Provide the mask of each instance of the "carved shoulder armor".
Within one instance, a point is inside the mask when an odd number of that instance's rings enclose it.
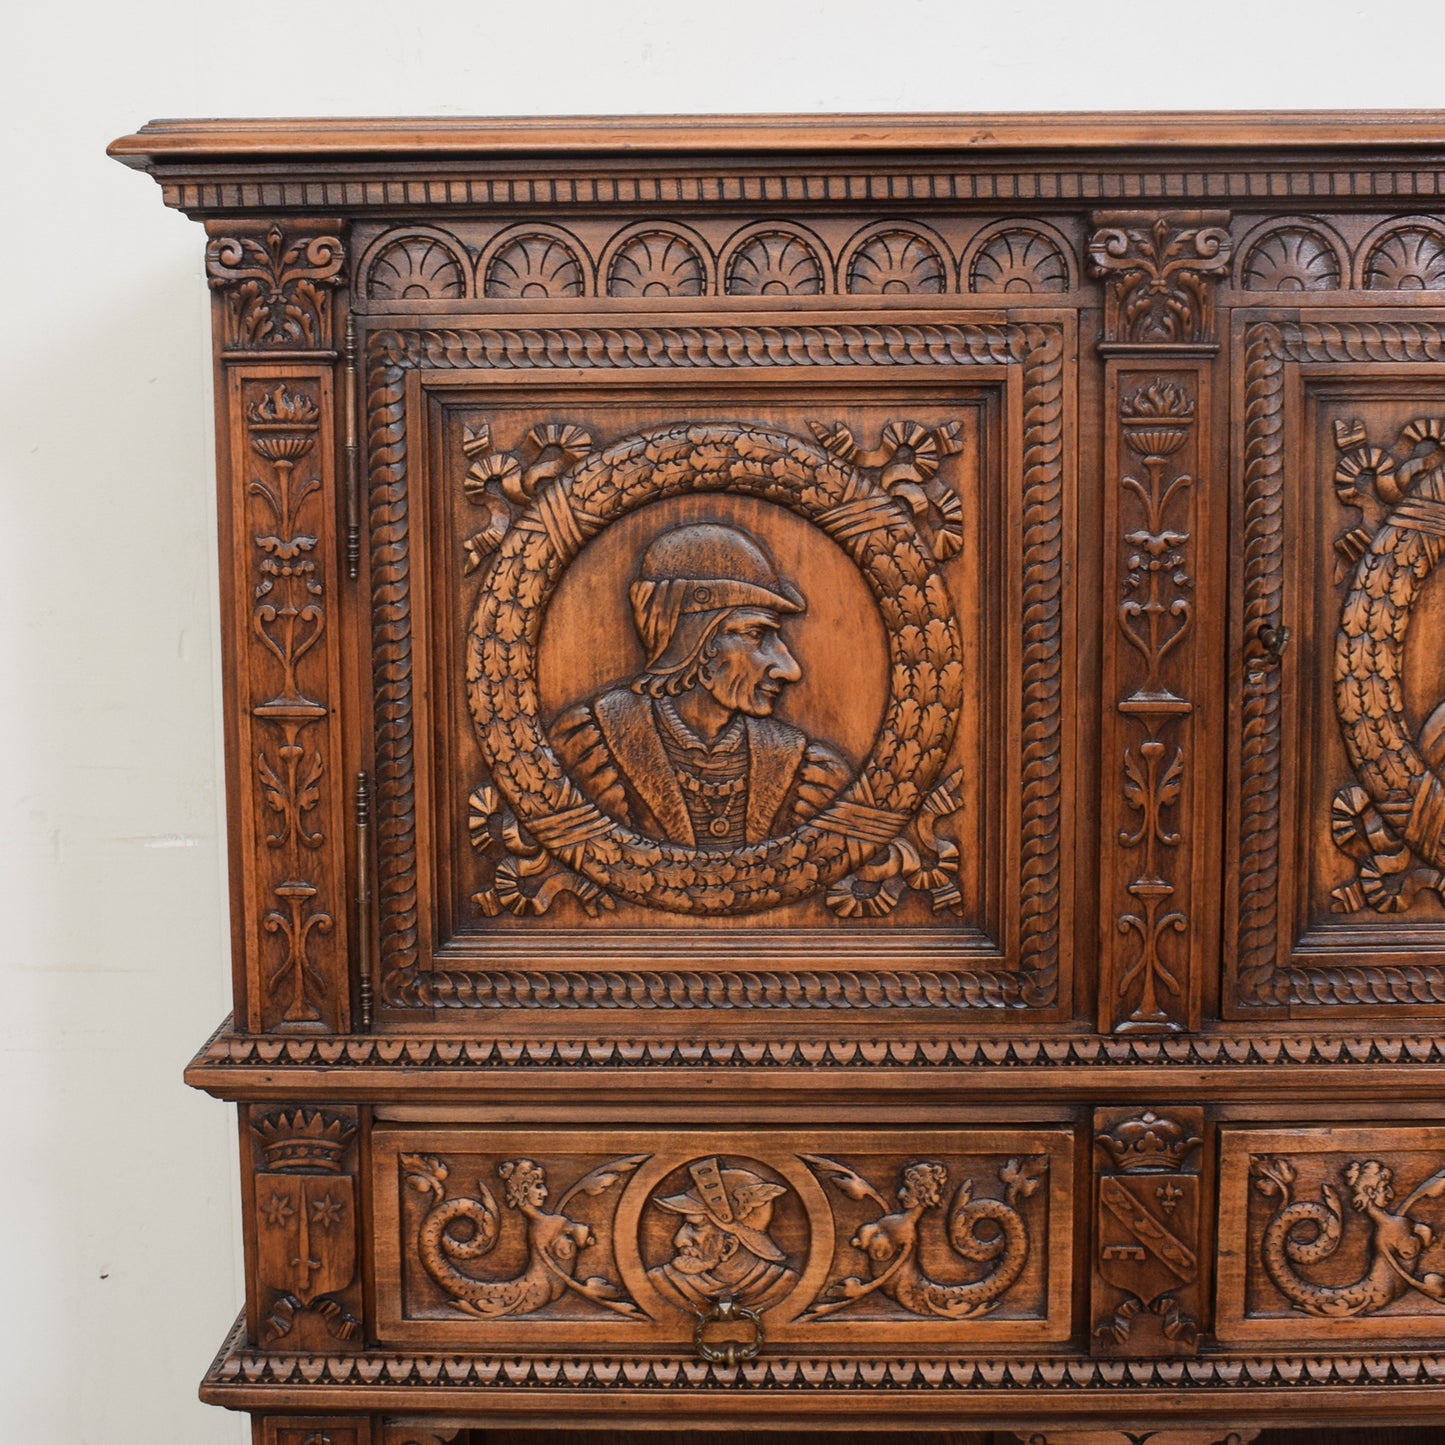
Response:
[[[634,826],[627,790],[612,755],[608,748],[590,703],[582,702],[568,707],[558,715],[549,731],[550,740],[564,768],[583,791],[605,812],[627,826]]]

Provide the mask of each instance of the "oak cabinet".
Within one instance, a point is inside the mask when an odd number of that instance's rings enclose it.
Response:
[[[240,1107],[248,1304],[202,1387],[205,1399],[251,1412],[263,1445],[461,1440],[491,1423],[1012,1430],[1051,1442],[1166,1419],[1182,1440],[1247,1439],[1266,1425],[1445,1416],[1445,600],[1432,576],[1445,545],[1445,127],[1433,115],[519,122],[156,122],[111,147],[205,226],[215,332],[235,1012],[193,1061],[188,1080]]]

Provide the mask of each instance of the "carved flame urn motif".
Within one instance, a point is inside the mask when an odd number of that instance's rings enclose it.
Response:
[[[464,1445],[519,1427],[639,1429],[997,1429],[1078,1445],[1125,1431],[1201,1445],[1258,1431],[1445,1418],[1445,583],[1445,118],[1389,115],[1012,117],[156,122],[112,147],[201,223],[214,343],[234,1008],[186,1076],[242,1110],[246,1307],[202,1386],[206,1400],[252,1413],[257,1445]]]

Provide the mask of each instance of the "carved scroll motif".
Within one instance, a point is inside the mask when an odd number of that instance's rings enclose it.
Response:
[[[962,694],[961,645],[946,589],[932,567],[963,545],[961,502],[937,476],[941,460],[959,448],[954,429],[890,423],[877,448],[861,448],[846,428],[815,425],[823,450],[786,433],[714,424],[682,425],[630,437],[596,451],[580,426],[556,423],[532,429],[519,451],[495,452],[481,433],[468,435],[467,497],[489,520],[467,544],[469,562],[494,550],[472,632],[468,675],[473,707],[497,788],[486,782],[470,796],[472,840],[496,858],[493,887],[476,896],[483,911],[543,912],[564,888],[594,913],[618,897],[671,911],[731,913],[766,908],[825,888],[828,905],[843,916],[887,913],[910,885],[930,895],[936,910],[959,907],[957,845],[937,829],[961,804],[953,779],[938,777]],[[650,671],[568,712],[541,736],[532,677],[535,620],[575,552],[614,518],[659,497],[724,489],[787,505],[807,516],[852,555],[873,589],[890,632],[894,691],[874,752],[857,775],[829,745],[771,718],[773,697],[801,674],[779,631],[786,616],[803,608],[801,593],[777,574],[759,540],[734,527],[698,523],[659,534],[645,553],[630,595]],[[742,728],[748,767],[725,779],[697,775],[665,751],[693,698],[730,731]],[[744,626],[764,634],[750,644],[713,652]],[[688,647],[703,659],[686,678]],[[632,737],[624,761],[613,738]]]
[[[1356,878],[1331,892],[1335,911],[1392,913],[1408,910],[1422,892],[1445,893],[1445,703],[1435,706],[1416,730],[1406,718],[1405,647],[1412,612],[1445,549],[1445,418],[1423,417],[1406,424],[1390,452],[1370,443],[1361,423],[1336,423],[1335,491],[1343,506],[1360,511],[1363,522],[1341,534],[1334,545],[1349,578],[1335,643],[1335,707],[1355,782],[1335,793],[1331,832],[1336,845],[1357,861]]]
[[[955,1320],[976,1318],[993,1310],[1021,1276],[1031,1254],[1030,1232],[1019,1206],[1047,1179],[1047,1158],[1011,1159],[999,1169],[997,1178],[1003,1197],[975,1196],[976,1179],[964,1178],[944,1210],[950,1171],[939,1161],[915,1159],[902,1166],[895,1194],[898,1208],[892,1207],[869,1181],[845,1164],[823,1156],[802,1155],[817,1174],[850,1199],[871,1201],[880,1217],[858,1229],[849,1242],[866,1260],[868,1279],[853,1274],[829,1283],[801,1319],[809,1323],[848,1309],[878,1292],[914,1315]],[[944,1237],[959,1260],[988,1267],[976,1281],[945,1283],[929,1276],[922,1261],[924,1221],[934,1211],[942,1212]]]
[[[295,1108],[255,1113],[251,1127],[260,1149],[262,1167],[253,1175],[257,1248],[257,1270],[266,1312],[258,1342],[266,1347],[290,1335],[300,1315],[316,1316],[332,1340],[355,1341],[361,1329],[356,1295],[358,1221],[352,1143],[357,1128],[355,1110]]]
[[[1096,1355],[1194,1355],[1198,1345],[1199,1279],[1203,1209],[1198,1164],[1188,1162],[1201,1142],[1203,1115],[1198,1108],[1181,1108],[1165,1114],[1111,1110],[1096,1114],[1096,1252],[1092,1298],[1095,1312],[1093,1351]],[[1141,1319],[1151,1324],[1149,1331],[1135,1331]]]
[[[254,351],[289,350],[329,350],[333,344],[331,290],[343,284],[344,249],[339,238],[332,235],[289,235],[275,224],[262,233],[214,236],[207,247],[206,266],[211,287],[223,293],[225,300],[225,345],[228,350]]]
[[[380,1227],[398,1227],[402,1260],[393,1295],[380,1301],[381,1331],[417,1332],[429,1322],[485,1322],[526,1340],[592,1339],[608,1320],[646,1340],[676,1342],[680,1315],[686,1327],[728,1302],[755,1317],[769,1340],[810,1340],[870,1320],[926,1337],[1062,1337],[1068,1326],[1070,1140],[1063,1131],[906,1137],[899,1147],[831,1155],[797,1151],[801,1141],[731,1133],[699,1136],[631,1133],[635,1153],[612,1153],[624,1137],[545,1132],[532,1138],[534,1157],[502,1156],[453,1136],[445,1155],[409,1152],[423,1132],[382,1141]],[[994,1151],[1013,1140],[1023,1151],[1014,1158]]]
[[[1197,550],[1212,510],[1201,469],[1209,458],[1209,367],[1203,356],[1215,350],[1214,289],[1227,272],[1232,248],[1226,212],[1100,212],[1089,247],[1095,275],[1105,280],[1104,350],[1109,387],[1118,397],[1111,450],[1119,478],[1111,509],[1109,572],[1117,585],[1116,629],[1106,644],[1106,668],[1115,702],[1105,727],[1105,745],[1119,760],[1120,791],[1106,824],[1104,853],[1120,897],[1114,907],[1115,939],[1104,947],[1101,1023],[1113,1031],[1187,1030],[1198,1015],[1199,937],[1193,896],[1201,864],[1194,834],[1205,783],[1195,764],[1207,749],[1208,712],[1202,676],[1213,638],[1199,635],[1201,619],[1194,595]]]

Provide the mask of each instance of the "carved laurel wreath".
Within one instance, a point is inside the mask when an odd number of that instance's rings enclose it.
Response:
[[[1416,737],[1406,716],[1403,682],[1405,641],[1411,613],[1429,576],[1445,554],[1445,419],[1427,418],[1407,423],[1398,439],[1405,460],[1370,444],[1359,423],[1335,425],[1340,455],[1334,482],[1341,502],[1362,509],[1366,521],[1337,540],[1336,549],[1354,568],[1342,609],[1335,654],[1335,703],[1347,752],[1359,784],[1340,789],[1334,801],[1332,824],[1335,843],[1359,861],[1358,878],[1333,892],[1335,910],[1406,910],[1423,889],[1445,890],[1445,782],[1440,775],[1442,714],[1438,708]]]
[[[887,846],[906,828],[938,779],[952,742],[963,691],[960,637],[950,598],[906,503],[861,470],[797,436],[771,429],[714,423],[676,425],[630,436],[590,454],[548,483],[507,530],[486,572],[468,640],[468,698],[481,742],[498,786],[532,838],[569,868],[612,894],[645,906],[698,914],[753,912],[789,903],[825,888]],[[820,814],[788,834],[722,854],[662,842],[628,829],[601,811],[566,775],[544,732],[537,681],[537,650],[543,616],[562,575],[590,538],[639,507],[670,497],[724,491],[784,506],[820,528],[848,553],[866,579],[885,620],[891,668],[889,700],[875,745],[854,782]]]

